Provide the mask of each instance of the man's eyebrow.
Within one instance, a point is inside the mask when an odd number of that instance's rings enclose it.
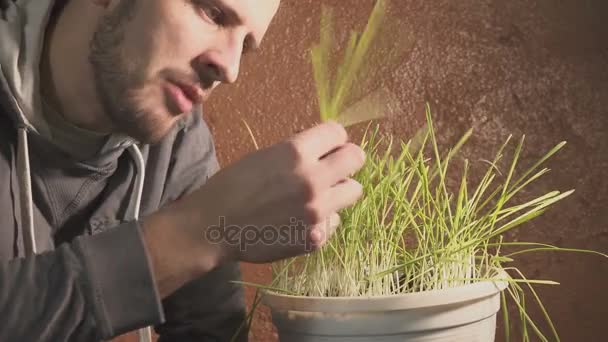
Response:
[[[214,5],[221,9],[224,14],[225,15],[229,25],[234,26],[243,25],[244,21],[242,17],[230,6],[221,0],[207,0]],[[245,44],[246,46],[244,52],[253,52],[258,50],[260,44],[250,32],[245,39]]]

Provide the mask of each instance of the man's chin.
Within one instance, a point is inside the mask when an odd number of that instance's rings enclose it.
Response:
[[[165,116],[161,119],[151,120],[139,120],[134,124],[124,127],[126,134],[135,139],[141,143],[153,145],[159,143],[170,134],[180,119],[184,117],[184,114],[174,116]]]

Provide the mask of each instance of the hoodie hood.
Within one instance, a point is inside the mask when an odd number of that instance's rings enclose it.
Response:
[[[0,37],[3,47],[0,51],[0,84],[2,91],[6,93],[12,108],[8,112],[12,119],[18,127],[26,128],[30,132],[35,132],[45,136],[50,136],[50,131],[47,123],[42,114],[42,105],[39,88],[39,71],[40,58],[44,40],[45,30],[53,4],[53,0],[19,0],[15,2],[8,0],[0,0],[0,7],[4,8],[0,14]]]

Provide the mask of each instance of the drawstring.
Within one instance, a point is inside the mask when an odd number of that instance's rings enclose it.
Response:
[[[136,165],[137,173],[137,187],[135,193],[135,203],[133,219],[138,220],[140,215],[141,199],[142,197],[145,179],[145,164],[144,159],[141,152],[139,148],[135,143],[129,147],[129,150],[133,156]],[[146,327],[138,330],[139,342],[152,342],[152,331],[150,327]]]
[[[137,145],[134,144],[129,147],[129,150],[133,156],[136,165],[137,173],[137,181],[135,193],[135,204],[133,217],[134,221],[139,219],[141,202],[143,191],[145,179],[145,162],[142,153]]]
[[[31,178],[31,170],[30,165],[27,128],[21,126],[18,130],[18,141],[17,171],[20,195],[20,214],[22,226],[23,241],[26,255],[31,255],[36,254],[37,250],[34,227],[33,216],[33,204]]]
[[[31,170],[30,165],[27,128],[21,126],[18,130],[18,147],[17,168],[20,196],[20,215],[22,223],[23,238],[26,255],[36,254],[37,250],[34,227],[33,216],[33,203],[31,179]],[[138,221],[140,213],[141,203],[145,179],[145,163],[141,152],[136,144],[129,146],[129,150],[132,154],[136,165],[137,173],[133,219]],[[150,327],[139,329],[138,333],[140,342],[152,342],[152,332]]]

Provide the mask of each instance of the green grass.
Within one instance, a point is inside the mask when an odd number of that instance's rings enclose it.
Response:
[[[364,197],[352,207],[341,211],[342,223],[326,246],[316,253],[273,263],[273,282],[266,290],[300,296],[334,297],[382,296],[444,289],[484,281],[507,281],[511,286],[506,290],[508,297],[519,310],[519,318],[522,322],[524,342],[535,336],[542,340],[560,340],[557,332],[544,305],[534,289],[533,285],[558,285],[552,280],[527,279],[516,267],[514,257],[529,252],[551,251],[589,253],[608,258],[605,254],[592,251],[565,248],[539,243],[506,241],[505,237],[507,232],[517,229],[540,216],[552,206],[572,194],[573,190],[563,192],[552,191],[521,202],[515,201],[521,191],[547,174],[548,170],[542,165],[566,145],[560,142],[535,163],[526,167],[519,165],[525,138],[515,141],[509,136],[482,172],[481,180],[474,184],[469,180],[471,165],[467,159],[457,161],[455,157],[471,135],[471,130],[452,148],[442,152],[438,145],[430,110],[427,105],[427,129],[416,139],[400,143],[390,136],[381,137],[378,127],[369,129],[361,144],[368,156],[365,166],[354,176],[364,187]],[[552,338],[548,339],[527,312],[526,292],[531,293],[551,330]],[[511,276],[507,279],[497,278],[498,270],[504,270]],[[449,176],[459,175],[457,184],[449,186]],[[510,319],[505,314],[505,325],[509,327]],[[504,163],[508,166],[501,172],[499,165]],[[512,250],[507,253],[502,252],[507,247]],[[506,150],[514,151],[507,155]]]
[[[507,139],[485,171],[481,181],[473,186],[468,179],[471,164],[466,160],[458,165],[453,158],[471,134],[467,133],[455,147],[445,152],[439,151],[430,111],[427,111],[427,129],[420,146],[396,141],[390,137],[380,138],[378,129],[370,129],[361,144],[369,157],[365,165],[354,177],[363,187],[365,196],[352,207],[341,212],[342,223],[335,235],[320,252],[273,264],[274,287],[300,296],[377,296],[435,290],[464,285],[493,277],[496,270],[512,262],[511,256],[531,250],[540,250],[538,245],[518,244],[525,249],[505,257],[500,249],[505,245],[504,234],[539,216],[551,206],[572,193],[553,191],[523,203],[511,203],[518,192],[547,172],[538,162],[517,176],[515,171],[523,146],[523,137],[516,145],[508,167],[499,184],[498,164],[504,157],[503,152],[512,139]],[[457,167],[461,176],[456,189],[448,187],[447,175]],[[564,145],[560,144],[541,159],[545,161]],[[554,251],[558,248],[544,246]]]

